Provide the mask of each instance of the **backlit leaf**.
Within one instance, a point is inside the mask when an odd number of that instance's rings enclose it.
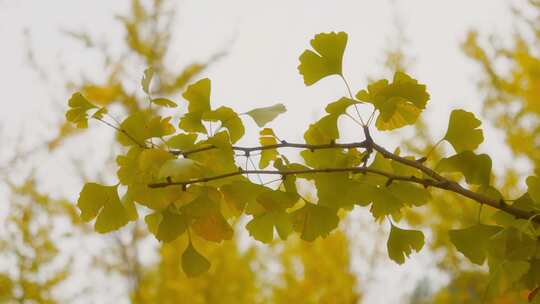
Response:
[[[529,195],[535,202],[540,203],[540,179],[536,176],[530,176],[526,178],[526,183],[528,187],[528,191]]]
[[[448,158],[441,159],[436,167],[436,170],[442,173],[448,172],[449,173],[457,172],[462,173],[465,178],[467,183],[479,185],[488,185],[490,181],[492,162],[490,158],[487,154],[480,154],[478,155],[470,151],[465,151]]]
[[[154,75],[154,71],[152,67],[145,69],[143,77],[141,81],[141,85],[143,89],[143,90],[146,94],[150,94],[150,84]]]
[[[182,267],[185,274],[189,277],[195,277],[200,275],[208,271],[210,267],[210,262],[206,258],[196,251],[192,244],[190,243],[182,255]]]
[[[166,161],[161,167],[158,174],[158,178],[162,179],[166,179],[168,177],[172,178],[175,181],[185,181],[194,178],[200,177],[202,172],[202,166],[195,161],[190,159],[182,158],[178,158],[176,159],[171,159]]]
[[[262,169],[266,168],[269,164],[277,158],[279,154],[277,149],[266,149],[261,151],[261,154],[259,164],[259,168]],[[277,144],[277,140],[274,133],[272,129],[266,128],[260,131],[259,142],[261,146],[268,146]]]
[[[308,203],[300,209],[292,213],[293,225],[294,230],[298,232],[303,240],[308,241],[312,241],[319,237],[325,237],[338,226],[339,218],[336,213],[336,209],[333,209]]]
[[[249,111],[245,113],[251,117],[256,123],[260,127],[264,127],[268,123],[272,121],[279,115],[287,111],[283,104],[279,103],[269,107],[257,108]]]
[[[497,226],[492,226],[480,224],[475,225],[467,228],[454,230],[450,230],[449,233],[450,240],[454,245],[458,251],[465,255],[471,262],[481,265],[484,263],[486,256],[488,243],[491,237],[503,229]]]
[[[401,71],[394,74],[393,82],[389,83],[385,78],[369,85],[367,90],[359,91],[356,96],[357,100],[365,101],[373,104],[380,113],[375,124],[379,130],[390,130],[413,124],[417,119],[421,111],[425,108],[430,96],[426,90],[426,86],[418,83],[419,82]]]
[[[335,32],[317,34],[310,42],[315,52],[310,50],[305,50],[300,57],[300,64],[298,67],[299,72],[303,75],[304,81],[306,85],[311,85],[323,78],[332,75],[342,75],[342,63],[343,55],[347,42],[347,34],[344,32],[335,33]]]
[[[228,130],[231,141],[233,143],[237,142],[244,134],[245,130],[242,122],[238,114],[228,107],[222,106],[215,110],[203,113],[202,119],[206,121],[217,121],[221,122],[221,127],[225,128]]]
[[[74,123],[79,128],[87,128],[88,124],[88,116],[87,112],[91,109],[98,107],[91,103],[80,93],[74,93],[71,97],[68,102],[69,109],[66,113],[66,117],[67,121]]]
[[[117,192],[117,186],[106,186],[94,183],[86,183],[80,194],[77,204],[78,207],[81,211],[81,219],[87,222],[97,217],[95,224],[95,229],[97,232],[104,233],[116,230],[128,223],[129,219],[127,212],[121,202]]]
[[[254,217],[246,226],[246,228],[254,239],[258,240],[264,243],[269,243],[273,240],[274,230],[276,230],[281,239],[285,240],[288,236],[293,230],[292,222],[288,214],[283,211],[272,211]]]
[[[478,128],[481,124],[481,121],[476,118],[473,113],[458,109],[451,112],[448,128],[446,134],[444,137],[454,148],[457,153],[467,150],[474,150],[482,143],[484,139],[482,130]]]
[[[212,212],[205,216],[200,218],[195,221],[192,226],[193,230],[200,236],[206,240],[216,242],[220,242],[224,240],[230,240],[233,235],[233,229],[226,220],[221,213],[217,212]]]
[[[173,108],[178,106],[177,104],[169,99],[165,98],[156,98],[151,101],[154,104],[165,107]]]
[[[400,229],[392,224],[391,226],[391,230],[387,244],[387,248],[389,257],[397,263],[402,265],[405,261],[405,257],[409,257],[413,250],[419,252],[422,248],[424,244],[424,236],[421,231]]]
[[[162,218],[158,225],[156,235],[155,233],[156,238],[160,241],[167,242],[171,242],[177,238],[186,231],[188,224],[184,216],[167,209],[161,212]]]

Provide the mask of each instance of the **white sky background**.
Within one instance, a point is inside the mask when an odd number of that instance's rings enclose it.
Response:
[[[350,35],[344,61],[344,71],[355,93],[366,86],[367,76],[380,75],[384,56],[383,51],[395,35],[394,20],[395,12],[401,19],[408,42],[406,53],[415,59],[410,74],[427,85],[431,100],[424,115],[431,124],[433,135],[439,137],[444,134],[450,111],[459,107],[479,114],[482,99],[475,85],[477,67],[463,55],[460,46],[468,29],[474,28],[483,33],[509,33],[511,29],[510,1],[494,0],[434,0],[280,1],[232,1],[187,0],[179,2],[178,22],[175,28],[174,47],[169,52],[171,64],[180,68],[193,60],[205,60],[218,51],[229,45],[229,54],[211,67],[205,74],[212,80],[212,99],[215,106],[223,104],[242,112],[252,108],[282,102],[289,110],[272,125],[278,135],[291,141],[299,141],[310,123],[322,115],[326,104],[347,94],[339,77],[327,78],[310,87],[306,87],[297,71],[298,57],[316,32],[345,31]],[[62,87],[64,77],[53,74],[52,83],[46,83],[28,67],[26,62],[24,30],[29,30],[37,61],[50,71],[57,72],[57,65],[62,63],[68,75],[78,75],[80,71],[99,79],[102,75],[96,54],[85,50],[72,40],[61,33],[61,29],[86,31],[112,41],[123,37],[123,31],[113,15],[128,10],[129,1],[21,0],[0,0],[0,106],[1,136],[15,137],[20,131],[39,142],[53,135],[54,125],[62,119],[69,95]],[[393,274],[387,283],[381,275],[367,292],[366,303],[394,303],[414,287],[414,283],[425,275],[429,257],[414,257],[404,266],[389,265],[382,274]],[[74,177],[74,171],[61,165],[63,157],[83,154],[91,150],[94,158],[104,157],[99,148],[69,144],[69,151],[42,158],[38,172],[46,189],[75,199],[82,182]],[[484,124],[486,139],[480,150],[490,153],[495,163],[513,164],[509,152],[502,147],[502,135]],[[344,138],[361,141],[359,130],[348,128]],[[244,143],[255,144],[255,124],[250,124],[246,131],[252,133]],[[135,87],[145,67],[133,67]],[[376,136],[392,150],[396,143],[384,139],[384,133]],[[11,148],[3,146],[0,150],[0,158],[6,153]],[[107,130],[95,136],[113,133]]]

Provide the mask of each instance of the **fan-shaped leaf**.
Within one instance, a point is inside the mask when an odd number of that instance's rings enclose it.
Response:
[[[208,271],[211,265],[209,261],[203,256],[198,252],[194,248],[191,243],[190,243],[184,252],[182,256],[182,267],[185,274],[189,277],[195,277],[200,275]]]
[[[409,257],[414,249],[417,253],[421,250],[424,244],[424,236],[421,231],[400,229],[392,224],[391,226],[391,230],[387,244],[387,248],[389,257],[397,263],[402,265],[405,261],[405,257]]]
[[[452,145],[457,153],[467,150],[474,150],[484,141],[482,129],[477,128],[481,125],[481,121],[476,118],[473,113],[458,109],[451,112],[447,133],[444,138],[446,140]]]
[[[309,50],[305,50],[300,57],[300,64],[298,67],[299,72],[303,75],[304,81],[307,86],[311,85],[323,78],[332,75],[342,75],[342,63],[343,55],[347,42],[347,34],[344,32],[335,33],[334,31],[329,33],[322,33],[318,34],[310,41],[311,45],[316,52]]]
[[[245,113],[251,117],[256,123],[260,127],[264,127],[268,123],[272,121],[279,115],[287,111],[283,104],[279,103],[269,107],[257,108],[249,111]]]

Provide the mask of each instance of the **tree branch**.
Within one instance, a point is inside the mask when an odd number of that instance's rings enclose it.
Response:
[[[360,167],[325,168],[313,169],[280,171],[278,170],[245,170],[241,168],[237,171],[219,175],[183,181],[171,181],[149,184],[149,188],[159,188],[178,185],[184,187],[191,184],[200,183],[246,174],[280,175],[283,177],[290,175],[345,172],[366,174],[368,173],[383,176],[388,178],[390,183],[395,180],[410,182],[422,185],[425,187],[432,187],[452,192],[468,198],[481,204],[484,204],[503,211],[521,219],[531,219],[536,213],[518,208],[508,205],[502,200],[494,199],[484,195],[465,188],[458,183],[444,177],[432,169],[424,165],[419,161],[404,158],[400,156],[390,152],[383,147],[376,144],[371,137],[368,127],[363,127],[365,136],[365,140],[361,142],[340,144],[334,143],[316,145],[297,143],[290,143],[283,141],[278,144],[264,146],[248,147],[233,146],[232,150],[241,151],[247,155],[254,151],[258,151],[288,147],[312,150],[342,148],[342,149],[359,148],[364,148],[370,153],[374,150],[381,154],[385,158],[390,159],[410,167],[417,169],[431,178],[421,178],[414,176],[402,176],[364,166]],[[187,156],[191,154],[207,151],[218,147],[210,145],[208,146],[185,151],[171,151],[171,154]],[[540,217],[535,217],[534,221],[540,224]]]
[[[288,147],[293,148],[298,148],[310,150],[331,149],[340,148],[344,149],[361,148],[366,148],[366,142],[348,143],[344,144],[336,143],[323,144],[315,145],[311,144],[295,143],[290,143],[283,141],[278,144],[261,146],[249,147],[232,146],[232,149],[236,151],[241,151],[247,154],[251,152]],[[191,154],[202,152],[218,148],[212,144],[207,146],[185,151],[177,150],[171,150],[170,153],[177,155],[182,155],[185,157]]]

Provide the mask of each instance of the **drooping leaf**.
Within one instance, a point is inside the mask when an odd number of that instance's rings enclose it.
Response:
[[[360,104],[361,102],[349,98],[343,97],[338,100],[327,105],[325,109],[326,112],[330,114],[334,114],[341,115],[345,113],[348,107],[356,104]]]
[[[258,126],[262,128],[268,123],[272,121],[279,115],[287,111],[284,105],[280,103],[274,105],[269,107],[257,108],[249,111],[245,113],[251,117],[255,121]]]
[[[536,176],[530,176],[526,178],[526,183],[528,187],[528,191],[527,191],[529,195],[536,203],[540,203],[540,179]]]
[[[127,212],[121,202],[117,192],[117,186],[106,186],[94,183],[86,183],[80,194],[77,204],[78,207],[81,211],[81,219],[87,222],[97,217],[95,224],[95,229],[97,232],[104,233],[116,230],[128,223],[129,219]]]
[[[327,144],[339,138],[339,131],[337,125],[337,121],[340,115],[334,114],[330,114],[323,117],[317,122],[310,125],[304,136],[306,143],[311,144]]]
[[[202,119],[206,121],[217,121],[221,122],[221,126],[227,129],[229,133],[230,138],[233,143],[237,142],[244,134],[245,130],[242,122],[238,114],[228,107],[222,106],[215,110],[203,113]]]
[[[285,240],[288,236],[293,230],[292,222],[288,214],[283,211],[272,211],[254,217],[246,226],[246,228],[254,239],[258,240],[264,243],[269,243],[273,240],[274,230],[276,230],[281,239]]]
[[[190,243],[182,255],[182,267],[185,274],[189,277],[195,277],[200,275],[208,271],[211,265],[209,261],[203,256],[198,252],[195,249],[191,243]]]
[[[193,148],[197,139],[197,135],[195,134],[190,133],[188,134],[177,134],[171,137],[167,140],[167,146],[174,149],[178,149],[181,151],[185,151],[190,149]]]
[[[465,178],[467,183],[478,185],[489,185],[490,178],[491,174],[492,162],[490,158],[487,154],[476,154],[470,151],[465,151],[448,158],[441,159],[436,168],[436,170],[442,173],[448,172],[449,173],[457,172],[462,173]]]
[[[336,213],[338,210],[312,204],[306,204],[304,207],[292,213],[293,225],[294,230],[300,233],[301,238],[306,241],[314,241],[318,236],[325,237],[338,226],[339,218]]]
[[[458,109],[453,111],[450,116],[448,128],[444,139],[452,145],[457,153],[467,150],[474,150],[482,143],[484,139],[482,130],[478,128],[481,124],[481,121],[476,118],[473,113]]]
[[[150,84],[154,75],[154,71],[153,68],[149,67],[150,68],[145,69],[143,77],[141,81],[141,85],[143,89],[143,90],[146,94],[150,94]]]
[[[193,178],[197,178],[201,176],[202,172],[202,166],[195,161],[190,159],[182,158],[175,159],[171,159],[166,161],[161,167],[158,174],[158,178],[161,179],[171,178],[175,181],[185,181]]]
[[[387,248],[389,257],[394,261],[399,264],[403,264],[405,261],[405,257],[409,257],[413,250],[419,252],[422,248],[424,244],[424,236],[421,231],[400,229],[392,224],[391,226],[391,230],[387,244]]]
[[[206,216],[200,218],[196,220],[193,224],[193,229],[196,233],[207,241],[220,242],[224,240],[230,240],[233,235],[233,229],[226,220],[221,213],[217,212],[212,212]]]
[[[379,130],[390,130],[413,124],[417,119],[421,111],[425,108],[430,96],[426,90],[426,86],[418,83],[419,82],[403,72],[395,72],[393,82],[389,83],[385,78],[369,85],[367,89],[359,91],[356,96],[357,100],[365,101],[373,104],[380,113],[375,124]]]
[[[101,119],[103,119],[104,115],[107,114],[108,110],[104,107],[101,107],[100,109],[95,112],[92,116],[92,118]]]
[[[161,212],[162,217],[160,222],[159,222],[155,236],[160,241],[167,242],[171,242],[177,238],[187,230],[188,224],[186,218],[181,214],[175,213],[167,209]]]
[[[160,106],[172,108],[179,106],[176,103],[169,99],[165,98],[156,98],[151,100],[152,103]]]
[[[465,255],[470,261],[481,266],[484,262],[486,257],[487,247],[490,238],[503,229],[500,227],[481,224],[477,224],[467,228],[454,230],[450,230],[449,233],[450,240],[454,245],[458,251]]]
[[[247,205],[255,205],[259,206],[260,213],[264,212],[263,207],[257,202],[257,198],[261,192],[268,190],[266,187],[251,182],[247,180],[240,180],[234,181],[219,188],[221,191],[227,204],[234,207],[239,213],[244,211]],[[246,209],[246,213],[253,214],[247,210]]]
[[[203,112],[211,111],[210,103],[211,83],[209,78],[204,78],[188,86],[182,96],[188,101],[188,109],[189,113],[199,113],[202,115]]]
[[[88,124],[88,114],[87,112],[91,109],[98,107],[88,101],[82,94],[77,92],[72,95],[68,102],[69,109],[66,113],[66,117],[67,121],[75,124],[79,128],[87,128]]]
[[[276,160],[279,154],[277,149],[266,149],[261,151],[261,154],[259,164],[259,168],[262,169],[267,168],[271,161]],[[259,140],[260,145],[264,147],[265,146],[276,145],[277,143],[276,137],[272,129],[268,128],[264,128],[264,129],[260,131],[260,135]]]
[[[331,32],[329,33],[322,33],[318,34],[310,41],[311,45],[316,52],[309,50],[305,50],[300,57],[300,64],[298,67],[299,72],[303,75],[304,81],[307,86],[311,85],[323,78],[332,75],[342,75],[342,63],[343,55],[347,42],[348,38],[346,32]]]
[[[144,112],[137,112],[127,117],[120,125],[120,132],[118,132],[118,140],[123,146],[143,145],[147,139],[158,137],[162,137],[173,134],[176,131],[174,127],[170,122],[171,117],[152,116],[148,113]]]
[[[203,113],[211,111],[210,101],[211,83],[208,78],[204,78],[188,86],[182,96],[188,101],[188,112],[182,116],[179,123],[179,127],[187,132],[193,132],[206,133],[207,131],[201,121]]]

